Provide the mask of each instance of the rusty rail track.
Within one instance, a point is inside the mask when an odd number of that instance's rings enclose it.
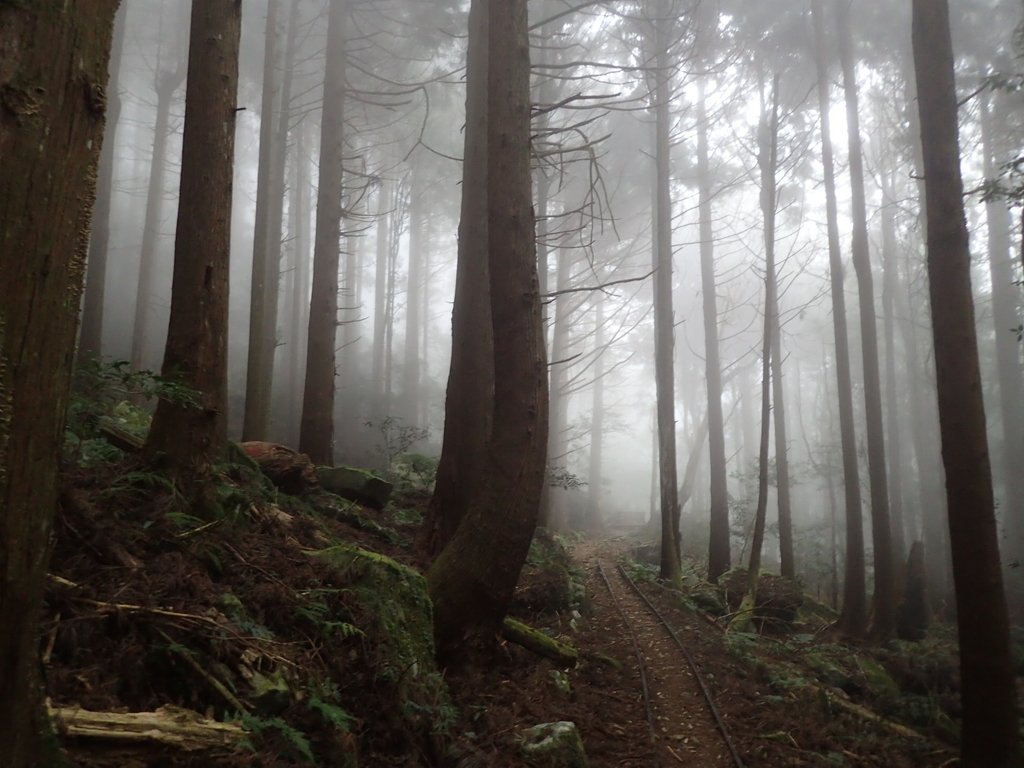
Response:
[[[633,592],[639,597],[656,621],[666,632],[683,655],[695,679],[716,726],[736,768],[746,767],[725,724],[720,712],[693,656],[673,628],[653,603],[628,574],[620,563],[617,568],[619,574]],[[629,619],[623,610],[601,563],[597,560],[597,569],[629,633],[639,666],[645,709],[652,741],[655,739],[654,718],[645,662],[637,639],[636,632]]]

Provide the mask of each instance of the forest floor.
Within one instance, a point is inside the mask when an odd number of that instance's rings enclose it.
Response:
[[[591,768],[770,766],[943,766],[955,764],[957,690],[955,649],[940,626],[926,642],[874,648],[844,645],[830,634],[828,617],[803,618],[772,634],[726,633],[723,618],[704,611],[711,587],[691,577],[682,592],[666,589],[635,556],[644,547],[638,532],[580,538],[568,544],[541,533],[525,568],[513,607],[515,617],[578,648],[581,662],[570,670],[504,640],[483,662],[476,656],[437,672],[403,639],[422,580],[415,574],[425,566],[410,546],[428,494],[407,494],[383,511],[337,504],[328,493],[305,499],[270,492],[243,464],[224,471],[217,491],[234,514],[212,526],[178,511],[173,487],[130,458],[69,474],[63,490],[43,635],[48,694],[54,707],[104,713],[158,712],[167,705],[186,709],[209,724],[235,723],[236,734],[218,748],[184,753],[177,743],[141,744],[118,733],[100,739],[64,731],[62,740],[75,764],[92,768],[151,766],[451,766],[465,768],[556,765],[526,761],[520,747],[524,729],[543,723],[572,721],[581,735]],[[627,582],[627,573],[657,607],[689,653],[719,715],[720,727],[694,673],[666,630]],[[342,569],[310,553],[343,552]],[[413,590],[412,604],[386,602],[405,589]],[[355,562],[384,567],[368,579]],[[389,586],[371,583],[380,576],[398,579]]]

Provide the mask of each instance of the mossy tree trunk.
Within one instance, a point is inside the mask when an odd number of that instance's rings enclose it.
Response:
[[[56,497],[58,457],[61,449],[98,158],[103,136],[106,86],[116,0],[98,0],[90,4],[38,3],[0,3],[0,174],[0,541],[0,738],[0,764],[8,768],[30,768],[47,763],[48,728],[43,707],[37,627],[44,591]]]
[[[428,572],[428,583],[435,610],[435,634],[442,654],[470,635],[494,635],[506,613],[535,529],[544,475],[547,437],[547,375],[536,262],[534,219],[531,200],[529,58],[526,0],[491,0],[488,7],[487,196],[488,255],[494,382],[492,430],[478,491],[453,537]]]
[[[147,443],[147,453],[165,460],[186,486],[186,492],[192,496],[210,464],[220,459],[226,450],[228,281],[241,7],[235,0],[207,0],[192,7],[181,174],[170,317],[162,371],[167,376],[179,375],[198,394],[198,408],[162,400],[158,403]]]
[[[971,260],[963,200],[954,63],[947,0],[913,0],[913,49],[917,77],[928,227],[928,264],[943,463],[945,468],[960,651],[961,693],[963,712],[961,763],[968,768],[1019,768],[1020,752],[1016,681],[1012,665],[1008,618],[1001,572],[971,284]]]

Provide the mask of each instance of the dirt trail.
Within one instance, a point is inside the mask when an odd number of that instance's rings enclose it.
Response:
[[[627,551],[630,545],[623,539],[581,542],[573,551],[573,558],[586,573],[588,595],[593,603],[594,617],[590,623],[594,645],[621,660],[629,667],[635,682],[635,689],[630,696],[635,702],[637,714],[645,732],[644,743],[650,753],[646,765],[666,767],[679,765],[703,768],[734,768],[735,764],[694,675],[672,637],[617,571],[617,557]],[[644,676],[648,690],[647,703],[643,694]],[[701,631],[695,626],[689,626],[687,632]],[[599,563],[607,577],[607,583],[600,573]]]

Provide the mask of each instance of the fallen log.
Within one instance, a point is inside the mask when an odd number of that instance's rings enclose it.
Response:
[[[154,711],[122,713],[89,711],[76,707],[48,707],[56,731],[66,738],[99,740],[127,745],[172,747],[187,752],[236,747],[246,734],[240,725],[210,720],[191,710],[167,705]]]
[[[575,667],[578,663],[579,653],[576,648],[555,639],[512,618],[506,618],[503,623],[502,636],[507,640],[523,647],[539,655],[552,660],[561,667]]]

